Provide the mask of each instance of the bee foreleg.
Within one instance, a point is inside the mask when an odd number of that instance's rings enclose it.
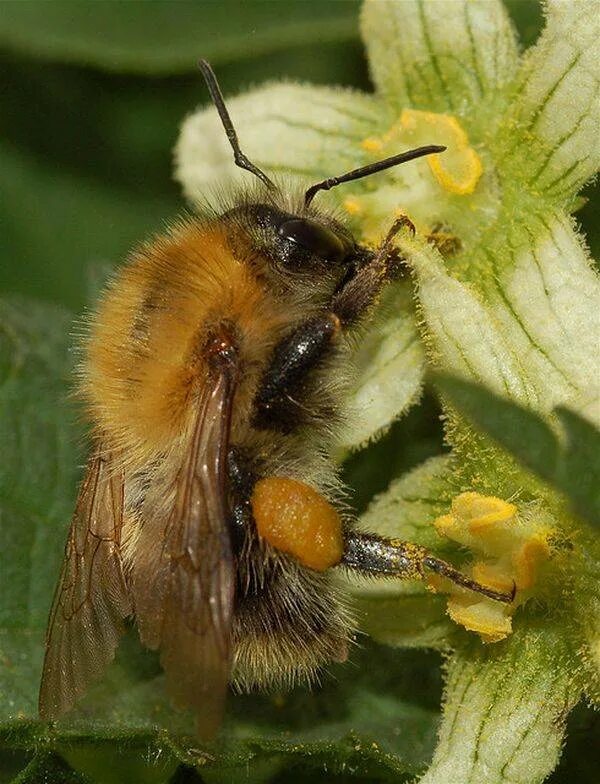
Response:
[[[338,317],[342,326],[347,327],[351,326],[361,318],[376,301],[385,284],[398,276],[398,272],[403,260],[398,251],[393,245],[393,237],[405,227],[414,234],[415,228],[410,219],[405,216],[400,216],[392,225],[380,247],[371,256],[370,261],[358,270],[334,296],[331,305],[331,309]]]
[[[305,383],[306,375],[326,357],[339,338],[344,328],[350,327],[362,317],[377,299],[385,283],[396,276],[398,267],[402,260],[398,252],[393,246],[393,237],[406,225],[414,232],[414,225],[403,215],[395,221],[381,245],[375,252],[359,249],[358,254],[366,256],[369,260],[332,297],[329,310],[301,323],[275,347],[272,360],[263,377],[255,402],[255,420],[259,427],[273,427],[287,429],[294,424],[290,412],[299,407],[295,391]]]
[[[395,539],[386,539],[370,534],[353,531],[346,534],[342,559],[341,563],[353,570],[368,574],[395,577],[403,579],[424,579],[426,569],[442,575],[456,584],[492,599],[510,604],[514,598],[514,591],[509,594],[493,590],[471,579],[444,561],[433,556],[424,548],[412,543]]]

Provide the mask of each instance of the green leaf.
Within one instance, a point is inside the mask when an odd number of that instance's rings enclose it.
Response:
[[[258,0],[243,4],[236,0],[222,0],[210,3],[154,1],[150,3],[78,3],[55,0],[51,3],[26,1],[4,4],[0,24],[0,45],[28,55],[122,72],[153,74],[165,74],[191,71],[200,55],[216,63],[252,57],[289,48],[312,40],[321,44],[357,37],[358,0],[347,0],[342,4],[329,0],[287,0],[284,13],[274,13],[273,4],[267,0]]]
[[[449,660],[444,712],[437,748],[430,768],[419,784],[447,784],[454,781],[463,784],[540,784],[555,767],[561,752],[566,717],[580,696],[575,662],[562,634],[541,625],[530,624],[528,629],[519,630],[507,641],[488,646],[472,641],[469,647],[459,651]]]
[[[521,462],[525,466],[569,497],[576,512],[595,525],[600,524],[600,432],[589,422],[576,413],[563,407],[556,409],[556,415],[564,429],[565,438],[558,437],[546,421],[538,414],[471,382],[436,373],[437,383],[443,393],[458,410],[474,425],[488,434]]]
[[[66,400],[71,363],[67,348],[71,317],[57,308],[3,302],[0,306],[0,438],[3,457],[0,469],[0,549],[4,564],[0,572],[0,626],[4,635],[8,628],[22,631],[32,628],[43,628],[55,581],[55,571],[64,543],[60,542],[71,513],[79,456],[75,444],[74,413]],[[17,648],[7,654],[10,662],[20,661]],[[10,668],[0,668],[0,678],[10,678]]]
[[[577,509],[595,523],[600,525],[600,431],[590,422],[575,412],[563,407],[558,407],[555,412],[563,427],[566,442],[562,448],[564,453],[556,467],[556,485],[571,497]]]
[[[69,765],[57,754],[50,752],[38,752],[27,766],[17,777],[12,780],[11,784],[57,784],[92,784],[91,780],[71,769]]]
[[[525,47],[531,45],[538,36],[543,25],[543,17],[541,8],[541,4],[539,0],[504,0],[504,3],[518,31],[521,45]]]
[[[434,747],[439,688],[436,657],[388,650],[363,642],[347,665],[338,665],[312,693],[302,686],[286,696],[230,696],[228,717],[218,744],[198,750],[197,740],[191,736],[192,717],[169,706],[156,654],[142,649],[133,629],[126,635],[113,665],[70,715],[51,727],[37,720],[37,696],[47,614],[59,568],[83,455],[76,446],[81,437],[66,394],[73,359],[68,350],[71,315],[58,308],[29,301],[0,303],[0,435],[4,455],[0,467],[0,522],[2,562],[0,577],[0,747],[3,751],[40,749],[56,753],[96,781],[95,757],[109,747],[116,760],[123,749],[138,760],[158,758],[171,770],[180,761],[200,768],[203,776],[235,777],[264,767],[272,773],[294,763],[341,773],[351,768],[359,775],[385,781],[403,781],[422,770]],[[131,780],[154,781],[151,770],[131,776]]]
[[[11,197],[3,199],[0,208],[0,222],[8,228],[0,234],[1,281],[4,288],[26,290],[30,294],[52,298],[79,308],[86,302],[87,276],[91,264],[120,260],[133,244],[158,227],[160,223],[176,210],[176,203],[169,199],[134,197],[126,190],[95,183],[71,173],[56,171],[49,164],[39,163],[4,145],[0,149],[0,188]],[[28,275],[22,275],[25,267]]]

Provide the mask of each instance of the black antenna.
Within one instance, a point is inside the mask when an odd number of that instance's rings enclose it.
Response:
[[[324,190],[328,190],[342,183],[357,180],[414,159],[428,155],[442,152],[448,149],[444,146],[436,145],[429,145],[410,150],[405,152],[365,166],[336,177],[328,178],[312,186],[306,191],[304,201],[305,208],[309,206],[317,192]]]
[[[235,165],[250,172],[256,176],[271,189],[277,190],[277,188],[267,175],[251,162],[241,151],[236,132],[229,114],[215,74],[210,65],[206,60],[201,59],[197,64],[202,74],[229,141],[233,150]]]

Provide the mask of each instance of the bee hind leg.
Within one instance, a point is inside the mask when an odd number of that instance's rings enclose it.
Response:
[[[424,579],[427,570],[440,574],[458,585],[497,601],[509,604],[514,600],[515,591],[508,593],[496,591],[471,579],[446,562],[433,556],[424,548],[412,543],[395,539],[386,539],[370,534],[352,531],[346,535],[341,564],[353,570],[367,574],[395,577],[402,579]]]

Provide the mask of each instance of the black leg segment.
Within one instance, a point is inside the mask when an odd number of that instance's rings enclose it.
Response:
[[[342,327],[349,327],[357,322],[377,299],[382,289],[387,282],[397,277],[402,261],[398,252],[393,246],[392,241],[395,235],[403,228],[407,227],[414,234],[415,228],[411,221],[405,216],[401,216],[392,225],[380,247],[374,254],[371,261],[359,270],[340,291],[334,295],[331,306],[332,311],[338,316]]]
[[[426,551],[416,545],[405,542],[387,540],[367,533],[349,532],[346,537],[342,563],[354,570],[366,573],[401,577],[407,579],[421,579],[423,575],[423,562]]]
[[[276,346],[271,363],[264,375],[255,402],[254,423],[256,427],[290,432],[301,420],[306,419],[306,410],[301,401],[306,384],[307,375],[330,353],[342,330],[355,324],[377,299],[385,283],[396,276],[402,260],[392,242],[395,235],[406,225],[414,232],[414,227],[408,218],[403,216],[395,221],[378,250],[373,252],[365,248],[357,248],[356,262],[368,261],[339,288],[330,300],[330,310],[306,320]]]
[[[255,416],[257,425],[269,427],[275,424],[285,424],[284,420],[290,415],[290,403],[293,403],[296,390],[302,386],[307,373],[325,357],[336,340],[340,331],[340,323],[338,317],[332,313],[325,314],[309,319],[301,324],[275,348],[272,362],[265,374],[255,402]]]
[[[429,554],[426,549],[412,543],[394,539],[390,540],[365,533],[350,531],[346,536],[342,564],[354,570],[367,574],[397,577],[404,579],[423,579],[426,569],[442,575],[458,585],[497,601],[509,604],[513,601],[515,592],[505,593],[493,590],[469,578],[444,561]]]

